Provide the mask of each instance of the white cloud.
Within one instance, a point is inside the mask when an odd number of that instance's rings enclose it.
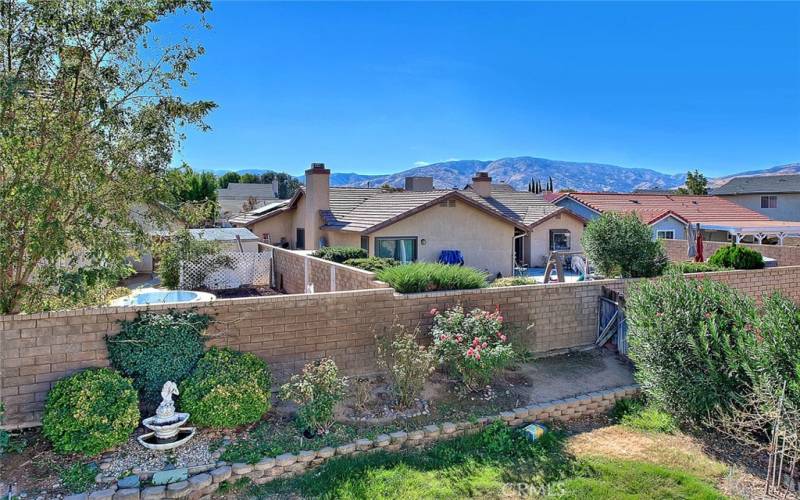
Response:
[[[415,161],[413,165],[416,167],[422,167],[426,166],[430,164],[429,162],[421,161]]]

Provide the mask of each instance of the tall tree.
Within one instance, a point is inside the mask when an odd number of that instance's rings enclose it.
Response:
[[[704,175],[697,170],[687,172],[686,187],[682,187],[678,189],[678,194],[704,195],[708,195],[708,180]]]
[[[241,177],[239,173],[234,171],[229,171],[224,174],[218,179],[218,183],[219,187],[223,189],[227,187],[229,183],[239,183]]]
[[[203,48],[189,41],[177,27],[168,35],[157,37],[152,33],[152,24],[179,11],[195,17],[199,25],[206,26],[203,14],[211,8],[209,0],[96,0],[44,1],[4,0],[0,5],[0,207],[0,313],[15,312],[27,293],[37,288],[37,275],[65,260],[76,261],[78,255],[95,263],[118,261],[130,253],[134,243],[148,242],[141,218],[159,218],[157,209],[169,195],[168,171],[173,152],[183,137],[179,130],[191,125],[206,129],[203,119],[215,105],[208,101],[185,101],[174,90],[188,85],[193,60],[203,53]],[[180,36],[174,43],[164,39],[173,35]]]

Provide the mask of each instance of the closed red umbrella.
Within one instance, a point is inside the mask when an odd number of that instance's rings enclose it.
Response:
[[[703,247],[703,237],[702,233],[698,227],[696,241],[697,252],[695,258],[695,262],[704,262]]]

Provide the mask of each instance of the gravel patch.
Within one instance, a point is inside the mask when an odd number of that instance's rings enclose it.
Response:
[[[104,455],[104,461],[110,464],[109,468],[103,472],[104,475],[118,477],[135,469],[139,472],[149,472],[161,470],[167,468],[178,468],[210,464],[216,461],[208,446],[213,442],[221,437],[218,433],[208,431],[198,430],[194,437],[187,443],[177,448],[166,451],[156,451],[145,448],[136,440],[136,436],[132,437],[125,445],[111,453]]]

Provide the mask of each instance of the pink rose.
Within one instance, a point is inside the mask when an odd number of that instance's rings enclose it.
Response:
[[[475,356],[476,360],[480,360],[481,357],[479,353],[475,353],[477,354]]]
[[[432,315],[436,315],[438,313],[438,309],[437,308],[433,308],[430,310],[430,314]]]
[[[463,340],[463,336],[461,335],[456,335],[456,338],[457,342],[461,342]]]
[[[505,342],[507,338],[504,334],[501,334],[500,337],[501,341]]]
[[[488,343],[486,342],[485,342],[480,346],[484,349],[488,347]]]
[[[474,352],[472,348],[469,348],[466,353],[466,354],[468,357],[473,355]]]

